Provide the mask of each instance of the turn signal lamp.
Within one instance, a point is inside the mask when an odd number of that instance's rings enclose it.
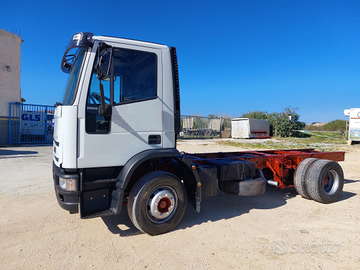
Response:
[[[63,178],[59,177],[59,185],[62,190],[67,191],[77,191],[77,179],[69,178]]]

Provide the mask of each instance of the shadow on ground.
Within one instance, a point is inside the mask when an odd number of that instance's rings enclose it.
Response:
[[[346,184],[360,182],[360,180],[354,180],[344,179],[344,184]]]
[[[217,221],[223,219],[229,219],[247,213],[253,209],[273,209],[285,205],[287,200],[292,198],[297,195],[296,191],[292,188],[284,190],[280,190],[269,185],[265,194],[259,196],[249,197],[244,197],[227,194],[220,191],[219,190],[217,196],[205,198],[201,204],[201,212],[197,214],[192,205],[188,203],[184,217],[175,230],[183,229],[209,221]],[[117,216],[107,216],[102,218],[110,231],[114,234],[118,234],[122,237],[124,237],[141,234],[134,226],[128,216],[126,206],[123,206],[121,213]]]
[[[35,155],[39,153],[37,151],[19,150],[1,149],[0,147],[0,158],[12,158],[21,157],[29,155]]]
[[[201,204],[201,212],[197,214],[192,205],[188,203],[185,214],[182,220],[174,230],[179,230],[184,229],[210,221],[212,222],[224,219],[230,219],[246,213],[253,209],[272,209],[280,207],[286,204],[288,200],[293,198],[298,195],[294,188],[280,189],[268,185],[265,194],[259,196],[249,197],[235,196],[218,191],[217,196],[205,198]],[[110,231],[114,234],[119,234],[120,237],[127,237],[142,234],[142,232],[138,231],[132,223],[128,216],[126,206],[123,206],[121,213],[116,216],[101,217]],[[355,193],[343,191],[337,202],[349,199],[356,195]],[[357,180],[350,180],[346,179],[345,183],[357,182]]]

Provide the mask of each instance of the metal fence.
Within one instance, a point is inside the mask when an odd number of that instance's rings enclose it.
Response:
[[[217,137],[219,138],[226,137],[230,137],[231,124],[231,120],[226,118],[218,118],[198,116],[193,116],[181,115],[181,127],[180,138],[202,138],[206,137],[211,138]]]
[[[34,143],[53,143],[54,121],[54,115],[55,107],[53,106],[36,105],[17,103],[9,103],[9,144]],[[230,137],[231,131],[231,118],[218,118],[198,116],[193,116],[181,115],[181,127],[180,138],[225,138]]]
[[[54,113],[55,107],[53,106],[36,105],[17,103],[9,103],[9,144],[26,143],[52,143],[53,139],[54,121]]]

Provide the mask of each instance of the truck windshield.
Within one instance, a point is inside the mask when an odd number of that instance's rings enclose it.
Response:
[[[77,52],[76,53],[76,57],[72,67],[67,87],[65,93],[62,105],[71,105],[74,101],[76,94],[78,82],[82,65],[84,58],[85,53],[87,49],[88,48],[79,48]]]

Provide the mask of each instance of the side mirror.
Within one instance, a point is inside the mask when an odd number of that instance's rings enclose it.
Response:
[[[102,105],[102,104],[98,106],[98,114],[105,117],[110,117],[112,114],[112,106],[108,104],[105,104],[103,107]]]
[[[62,62],[62,66],[61,67],[62,71],[68,74],[71,72],[73,65],[73,64],[66,62]]]
[[[98,109],[98,114],[107,117],[111,116],[111,104],[110,106],[105,104],[105,99],[103,86],[101,81],[107,79],[110,75],[112,63],[112,48],[104,43],[103,42],[99,48],[97,62],[96,66],[97,70],[97,77],[99,81],[100,93],[100,105]]]
[[[99,55],[98,58],[96,68],[97,66],[97,78],[100,80],[104,80],[108,78],[110,73],[111,64],[112,58],[112,48],[109,48],[102,50]]]

